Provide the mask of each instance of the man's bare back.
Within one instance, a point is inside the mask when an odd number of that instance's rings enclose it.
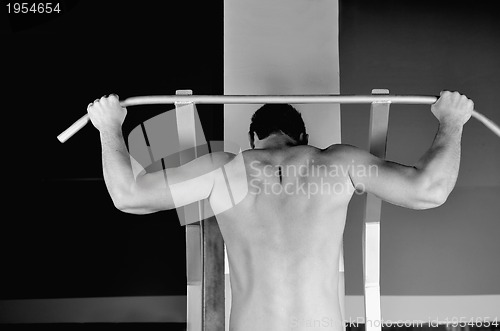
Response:
[[[261,112],[265,118],[255,125],[263,137],[256,140],[250,135],[252,149],[236,155],[222,152],[200,157],[182,166],[151,173],[133,171],[137,162],[130,158],[120,129],[127,112],[120,105],[118,96],[112,95],[94,101],[88,108],[89,116],[93,124],[100,132],[104,178],[115,207],[127,213],[143,214],[181,207],[208,198],[214,211],[227,247],[231,274],[232,303],[230,331],[259,330],[343,330],[338,293],[340,244],[344,228],[348,203],[356,189],[373,194],[390,203],[413,209],[436,208],[445,202],[457,180],[460,158],[460,144],[463,126],[471,116],[474,102],[456,92],[444,92],[430,109],[439,121],[439,129],[431,147],[412,165],[404,165],[381,159],[361,149],[346,145],[333,145],[323,151],[307,145],[305,127],[290,125],[289,110],[280,120],[273,115],[275,110]],[[294,131],[298,127],[300,131],[290,136],[274,126],[284,120],[283,129]],[[223,168],[232,175],[229,184],[224,174]],[[231,162],[240,157],[242,162]]]
[[[247,174],[238,179],[246,182],[248,189],[246,197],[232,208],[216,216],[227,247],[231,279],[232,303],[230,325],[230,330],[314,330],[313,325],[321,326],[321,330],[343,330],[338,294],[339,256],[348,203],[355,190],[345,170],[348,165],[332,157],[332,151],[323,151],[311,146],[296,146],[275,151],[265,150],[248,150],[242,153]],[[218,203],[226,203],[226,185],[225,181],[216,181],[209,201],[215,208]]]

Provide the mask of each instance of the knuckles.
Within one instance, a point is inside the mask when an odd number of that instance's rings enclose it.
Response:
[[[96,99],[91,103],[87,106],[88,109],[92,107],[102,106],[107,104],[110,103],[114,103],[119,102],[119,100],[118,95],[114,94],[111,94],[108,96],[105,95],[98,99]]]
[[[119,104],[119,99],[118,95],[114,94],[109,94],[109,96],[105,95],[98,99],[96,99],[92,102],[88,104],[87,109],[88,113],[94,113],[102,111],[107,107],[114,105]],[[126,108],[121,108],[124,109]]]
[[[472,102],[467,96],[459,93],[460,92],[455,91],[451,92],[452,91],[442,91],[440,95],[441,98],[444,99],[448,99],[451,101],[467,103]]]

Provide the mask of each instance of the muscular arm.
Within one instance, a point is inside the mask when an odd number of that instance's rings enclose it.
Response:
[[[458,174],[460,158],[460,144],[463,124],[469,119],[473,106],[472,101],[457,93],[443,92],[438,102],[432,106],[432,111],[440,122],[437,134],[432,145],[416,164],[410,166],[380,159],[367,152],[352,146],[343,145],[335,148],[340,154],[349,170],[349,175],[353,184],[357,189],[375,194],[382,199],[394,204],[415,209],[423,209],[436,207],[444,203],[454,187]]]
[[[127,213],[141,214],[145,214],[167,209],[170,209],[174,207],[172,196],[166,178],[162,172],[150,173],[143,173],[134,178],[134,174],[132,168],[132,163],[135,162],[130,156],[124,142],[121,130],[115,131],[101,131],[102,158],[103,174],[106,186],[116,208]]]
[[[230,160],[231,154],[222,152],[209,154],[196,159],[182,166],[152,173],[143,173],[134,178],[133,166],[140,166],[129,154],[122,135],[121,126],[127,111],[120,107],[118,98],[112,95],[108,98],[101,98],[90,105],[88,110],[92,123],[100,132],[102,151],[103,174],[108,191],[116,207],[125,212],[137,214],[144,214],[183,206],[206,198],[210,195],[214,181],[213,171]]]
[[[361,149],[351,146],[345,145],[337,147],[336,150],[341,153],[347,167],[349,175],[354,186],[358,190],[372,193],[384,200],[393,204],[414,209],[424,209],[436,207],[443,203],[453,188],[458,174],[461,129],[440,126],[433,144],[415,165],[405,165],[390,161],[383,160]]]
[[[419,176],[423,178],[425,187],[431,194],[434,193],[439,202],[443,203],[454,188],[458,176],[460,160],[460,149],[462,132],[463,128],[462,125],[442,123],[440,123],[438,131],[431,147],[419,160],[414,166]]]
[[[130,156],[124,142],[121,127],[117,130],[101,131],[100,133],[102,152],[102,159],[103,175],[106,186],[115,206],[119,209],[122,209],[122,205],[126,192],[130,190],[135,181],[132,169]]]

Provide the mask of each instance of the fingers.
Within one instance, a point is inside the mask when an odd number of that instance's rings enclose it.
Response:
[[[101,104],[110,103],[119,103],[119,97],[118,95],[113,93],[114,94],[109,94],[109,96],[105,95],[98,99],[96,99],[91,103],[87,106],[87,110],[88,109],[93,106],[96,106]]]
[[[444,90],[440,92],[440,96],[458,97],[462,95],[459,92],[455,91]]]
[[[445,99],[445,98],[449,98],[452,100],[459,102],[472,102],[467,96],[456,91],[450,91],[444,90],[440,92],[440,98]]]
[[[119,104],[119,96],[116,94],[110,94],[108,98],[109,102]]]
[[[112,131],[121,130],[121,126],[126,116],[126,108],[121,107],[118,95],[114,94],[105,95],[100,98],[95,100],[87,106],[87,111],[92,124],[100,131]]]
[[[469,98],[467,102],[468,104],[468,108],[469,106],[471,110],[474,110],[474,102],[470,99]]]

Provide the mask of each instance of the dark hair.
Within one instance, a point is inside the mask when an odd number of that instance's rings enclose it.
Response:
[[[250,130],[250,134],[252,137],[255,132],[260,140],[267,137],[273,133],[277,133],[281,131],[297,141],[298,141],[301,133],[306,133],[305,125],[301,115],[294,107],[288,104],[265,104],[254,113],[251,119]]]

